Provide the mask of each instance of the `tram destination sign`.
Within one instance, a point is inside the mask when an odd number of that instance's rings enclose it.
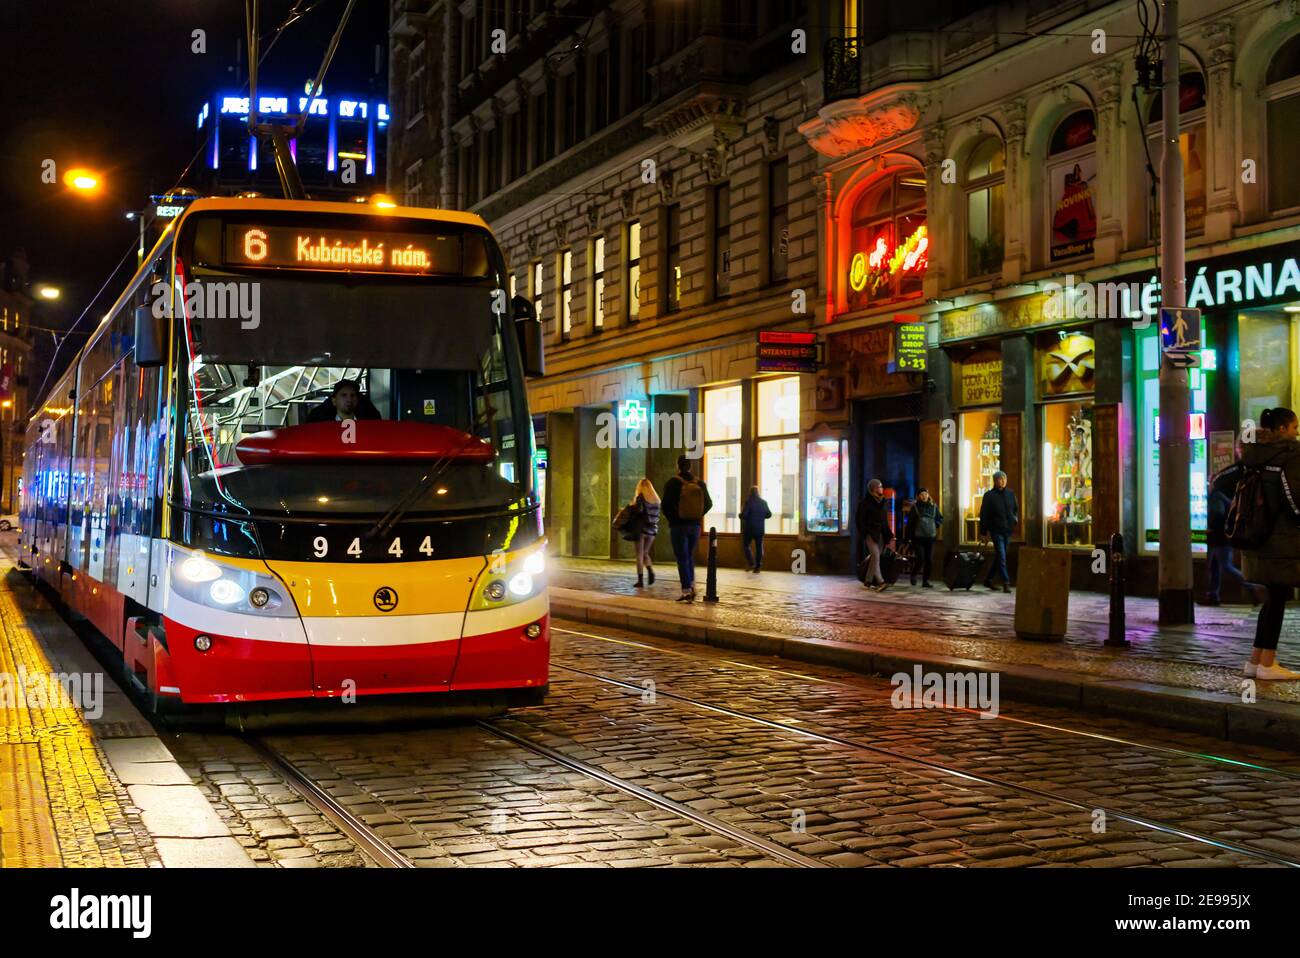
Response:
[[[227,265],[312,270],[427,275],[457,275],[461,273],[461,240],[459,236],[277,225],[229,224],[225,228],[224,261]]]
[[[899,317],[894,327],[891,345],[892,349],[888,368],[890,372],[920,373],[927,371],[927,332],[925,323],[914,317]]]
[[[758,332],[757,359],[757,372],[781,372],[814,373],[819,370],[819,348],[816,332],[766,330]]]

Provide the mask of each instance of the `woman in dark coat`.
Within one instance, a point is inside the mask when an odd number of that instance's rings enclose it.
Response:
[[[915,545],[916,553],[911,576],[911,584],[915,585],[919,564],[923,587],[931,588],[930,578],[932,571],[932,556],[934,541],[938,538],[943,517],[926,488],[922,487],[918,490],[916,499],[908,513],[906,524],[906,538]]]
[[[622,531],[623,537],[634,544],[636,551],[637,573],[636,588],[644,587],[646,575],[652,586],[655,578],[651,555],[654,541],[657,535],[661,504],[661,500],[649,478],[642,478],[638,483],[631,506],[632,517]]]
[[[763,557],[763,541],[765,533],[765,521],[773,515],[765,500],[760,497],[758,486],[752,486],[749,496],[740,514],[743,545],[748,571],[760,573]],[[751,554],[751,543],[755,549]]]
[[[1276,662],[1276,651],[1288,600],[1300,582],[1300,524],[1290,500],[1300,503],[1300,423],[1293,410],[1282,408],[1264,410],[1253,443],[1244,443],[1241,461],[1218,476],[1213,484],[1231,498],[1238,482],[1253,470],[1268,469],[1264,481],[1273,488],[1266,488],[1266,499],[1276,507],[1270,510],[1274,528],[1266,541],[1255,549],[1243,549],[1243,572],[1246,580],[1264,586],[1267,596],[1260,609],[1254,646],[1244,669],[1245,676],[1259,680],[1282,681],[1300,680],[1300,673],[1285,668]]]
[[[878,479],[872,479],[868,484],[867,493],[859,503],[854,517],[857,529],[867,552],[866,569],[863,578],[864,585],[875,591],[883,591],[889,587],[883,576],[881,566],[881,553],[893,539],[889,525],[888,508],[883,495],[883,483]]]

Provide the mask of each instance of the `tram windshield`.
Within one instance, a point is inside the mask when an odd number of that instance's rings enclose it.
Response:
[[[178,270],[178,279],[201,286],[234,283],[226,315],[199,315],[206,300],[202,288],[177,315],[179,431],[171,501],[186,510],[265,519],[367,520],[400,511],[403,516],[481,515],[526,508],[531,492],[531,433],[511,317],[500,311],[502,278],[490,262],[491,240],[479,231],[475,273],[450,278],[243,272],[204,265],[201,246]],[[341,410],[332,401],[335,392],[350,393]],[[434,264],[448,258],[439,248]]]

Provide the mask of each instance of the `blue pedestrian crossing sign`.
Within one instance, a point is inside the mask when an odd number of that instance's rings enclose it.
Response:
[[[1160,330],[1164,355],[1171,364],[1176,366],[1193,367],[1200,365],[1201,336],[1201,315],[1199,309],[1182,307],[1160,309]]]

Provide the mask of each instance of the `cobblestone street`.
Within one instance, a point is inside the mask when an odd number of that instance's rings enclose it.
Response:
[[[928,866],[1264,867],[1300,861],[1300,759],[1281,751],[1234,745],[1041,707],[1005,706],[994,720],[952,709],[895,709],[889,682],[839,671],[560,622],[555,629],[551,696],[545,704],[481,724],[322,734],[269,734],[264,741],[417,867]],[[265,866],[308,867],[367,865],[366,856],[236,737],[184,732],[168,743],[254,858]]]

